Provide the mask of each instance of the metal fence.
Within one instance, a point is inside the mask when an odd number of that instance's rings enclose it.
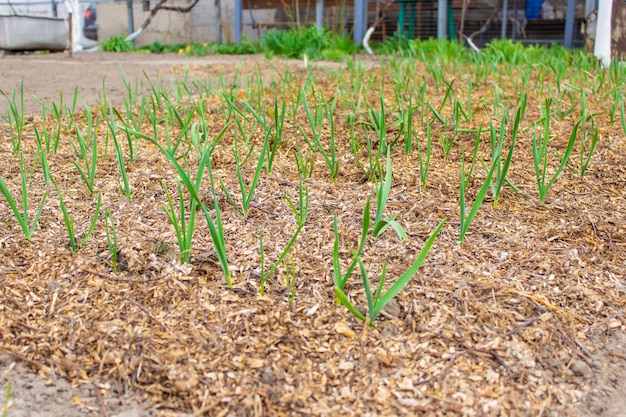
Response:
[[[469,37],[479,48],[496,38],[508,38],[518,42],[538,44],[557,42],[569,47],[579,47],[584,45],[585,39],[581,29],[586,16],[597,7],[597,0],[389,0],[382,19],[377,19],[380,9],[378,0],[200,0],[194,19],[198,21],[216,20],[215,24],[220,27],[216,39],[206,39],[207,43],[220,40],[222,19],[221,14],[210,11],[225,9],[234,11],[225,20],[232,29],[232,40],[239,43],[243,31],[258,37],[271,28],[283,28],[295,25],[315,24],[352,36],[357,42],[361,41],[368,27],[379,20],[371,39],[375,41],[385,40],[399,33],[412,38],[451,37]],[[35,16],[65,17],[67,13],[63,1],[53,0],[0,0],[0,15],[20,14]],[[128,4],[127,16],[116,15],[116,19],[128,20],[130,33],[132,30],[132,0],[114,2]],[[260,26],[254,16],[263,12],[266,17],[268,10],[274,11],[274,18],[269,22],[265,18]],[[177,5],[189,3],[184,0],[169,0]],[[93,1],[80,0],[83,9]],[[114,0],[95,0],[99,3],[112,3]]]
[[[398,32],[412,38],[451,37],[470,37],[479,47],[496,38],[508,38],[519,42],[532,44],[561,43],[568,47],[579,47],[584,45],[584,36],[581,29],[586,16],[597,7],[597,0],[465,0],[465,9],[462,0],[395,0],[387,7],[377,7],[377,0],[235,0],[235,31],[242,21],[237,21],[238,13],[244,14],[252,10],[258,10],[273,7],[277,8],[276,27],[290,26],[297,20],[299,24],[314,24],[352,34],[357,42],[362,40],[365,30],[376,21],[377,12],[384,8],[384,15],[372,36],[372,40],[385,40]]]

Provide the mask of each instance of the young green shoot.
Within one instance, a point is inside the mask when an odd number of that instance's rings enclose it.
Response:
[[[0,191],[6,200],[21,228],[23,233],[27,240],[31,240],[33,234],[43,210],[44,205],[48,194],[48,190],[45,191],[43,195],[37,211],[32,223],[29,221],[28,208],[28,193],[26,181],[27,175],[24,159],[22,154],[20,152],[21,191],[22,207],[22,212],[18,207],[9,190],[2,176],[0,176]]]
[[[118,168],[121,175],[122,181],[122,187],[120,187],[123,195],[130,200],[132,199],[132,194],[130,184],[128,180],[125,161],[123,152],[120,144],[116,137],[116,127],[114,117],[114,111],[111,106],[110,115],[110,121],[108,122],[109,128],[110,133],[113,140],[114,146]],[[129,129],[119,129],[125,132],[130,137]]]
[[[57,192],[61,209],[68,234],[69,245],[72,252],[76,252],[80,246],[83,246],[92,233],[98,220],[101,201],[101,194],[98,195],[94,217],[84,237],[77,243],[74,225],[74,220],[67,208],[57,183],[53,179],[53,184]]]
[[[5,395],[5,399],[4,404],[2,407],[1,413],[0,415],[3,417],[7,417],[10,404],[10,401],[12,393],[12,381],[8,379]]]
[[[226,278],[227,286],[232,287],[231,276],[226,253],[226,249],[224,237],[224,231],[221,218],[221,213],[215,187],[215,183],[212,172],[211,159],[211,154],[214,148],[220,141],[228,129],[228,122],[214,140],[212,144],[205,146],[200,159],[195,181],[192,181],[190,173],[178,162],[177,156],[167,149],[155,138],[125,127],[118,126],[119,129],[127,131],[138,138],[144,139],[155,145],[170,162],[175,169],[179,179],[185,187],[190,196],[203,211],[218,259]],[[214,221],[208,208],[202,201],[199,194],[202,179],[205,169],[209,172],[215,217]]]
[[[111,258],[111,264],[114,272],[117,272],[118,266],[118,254],[119,256],[118,247],[117,235],[116,233],[115,222],[112,216],[110,209],[106,208],[105,211],[105,229],[107,241],[107,244]]]
[[[56,155],[61,135],[61,129],[62,125],[61,120],[63,116],[63,96],[60,92],[60,101],[58,106],[54,101],[52,104],[52,111],[56,121],[56,130],[53,135],[52,139],[52,143],[51,150],[52,148],[52,153]]]
[[[620,103],[620,117],[622,129],[623,134],[626,136],[626,122],[625,107],[625,103],[624,105],[625,100],[623,96],[622,97]]]
[[[75,127],[76,135],[78,146],[75,143],[70,137],[69,142],[73,149],[75,154],[79,159],[83,160],[86,158],[87,150],[89,147],[89,141],[94,139],[96,135],[95,133],[96,131],[94,124],[93,115],[91,110],[89,106],[85,106],[85,116],[87,120],[87,129],[83,134],[83,132],[75,121],[73,123]],[[75,117],[74,113],[67,116],[73,119]],[[95,124],[97,126],[97,120]]]
[[[316,150],[321,154],[329,169],[333,182],[336,182],[339,172],[339,162],[336,155],[335,136],[334,111],[337,103],[337,95],[329,102],[322,94],[323,107],[330,126],[329,148],[328,152],[322,144],[322,129],[323,116],[316,104],[315,116],[311,111],[306,96],[306,92],[303,92],[303,102],[306,116],[310,126]],[[300,128],[302,135],[309,144],[309,146],[313,148],[301,126]],[[314,96],[316,91],[313,90]]]
[[[592,116],[589,116],[591,126],[584,126],[581,138],[579,157],[579,167],[578,174],[583,178],[586,173],[597,144],[599,136],[599,130]]]
[[[394,214],[388,219],[384,219],[383,217],[392,184],[392,170],[390,154],[390,148],[387,147],[385,179],[377,186],[376,195],[376,213],[372,231],[372,237],[378,237],[390,227],[393,229],[401,240],[408,240],[408,236],[400,224],[395,219],[398,214]]]
[[[354,256],[352,261],[345,273],[342,273],[339,255],[339,239],[340,241],[337,222],[337,216],[335,213],[333,226],[334,234],[333,259],[333,278],[335,287],[343,290],[346,284],[358,262],[356,255],[360,255],[362,252],[369,232],[370,220],[370,198],[368,198],[364,209],[361,238],[356,251],[352,251]]]
[[[300,180],[297,206],[287,195],[283,195],[292,210],[295,219],[297,223],[297,228],[278,258],[270,268],[265,272],[265,255],[263,241],[263,235],[262,231],[260,232],[259,241],[261,264],[261,275],[259,291],[261,295],[263,295],[267,278],[272,276],[288,254],[295,243],[298,236],[305,224],[308,213],[309,205],[309,194],[308,187],[303,187],[302,180]]]
[[[200,202],[210,233],[217,256],[225,276],[228,287],[232,287],[232,283],[230,271],[227,258],[223,224],[222,221],[218,198],[216,192],[214,178],[213,178],[211,161],[209,152],[205,152],[199,166],[199,170],[196,181],[196,188],[194,189],[189,179],[181,177],[188,190],[197,201],[200,201],[197,192],[200,186],[201,174],[200,168],[204,167],[208,170],[211,186],[215,219],[211,217],[209,210],[206,205]],[[177,171],[181,172],[177,166]]]
[[[428,120],[426,128],[426,148],[423,154],[419,139],[415,141],[417,148],[418,152],[419,168],[420,182],[423,190],[426,190],[428,174],[429,173],[431,158],[432,141],[431,126],[431,122]]]
[[[366,316],[355,307],[342,289],[335,285],[335,291],[340,303],[344,305],[356,318],[366,323],[368,326],[373,327],[375,320],[382,310],[402,291],[415,275],[425,260],[435,240],[447,220],[443,219],[436,227],[424,245],[418,256],[404,273],[393,283],[389,289],[383,292],[386,279],[386,261],[383,265],[382,273],[377,286],[376,292],[372,293],[371,282],[367,274],[364,263],[361,259],[360,254],[354,253],[355,259],[359,266],[368,305],[368,312]]]
[[[136,158],[137,150],[137,141],[135,137],[126,132],[126,136],[128,148],[128,155],[129,163],[132,164]],[[112,110],[119,120],[126,126],[128,126],[128,121],[125,120],[117,109],[112,108]],[[116,142],[116,137],[114,133],[114,129],[112,129],[112,135],[114,140]],[[114,145],[116,147],[115,143],[114,141]]]
[[[414,130],[414,117],[413,94],[412,90],[409,97],[408,109],[407,110],[405,125],[404,133],[405,151],[408,155],[412,152],[415,133]]]
[[[118,168],[120,172],[122,180],[122,187],[119,187],[123,195],[130,200],[132,200],[132,194],[130,184],[127,175],[126,169],[123,152],[120,145],[115,136],[113,136],[114,146]]]
[[[97,165],[98,156],[97,149],[97,135],[94,134],[92,138],[91,147],[90,159],[84,158],[85,164],[84,170],[76,161],[72,161],[74,165],[77,169],[83,181],[87,187],[92,197],[94,193],[95,176]]]
[[[309,178],[312,176],[314,169],[314,159],[312,155],[307,155],[301,151],[300,146],[296,143],[294,151],[294,156],[299,176],[302,178]]]
[[[44,181],[48,185],[51,181],[51,175],[46,153],[43,149],[43,142],[47,142],[48,133],[44,128],[43,133],[40,134],[39,130],[35,127],[34,128],[35,134],[38,148],[37,149],[36,159],[38,158],[41,164]]]
[[[195,219],[197,203],[193,198],[190,199],[189,206],[189,213],[187,219],[185,197],[180,182],[177,182],[178,202],[178,216],[176,207],[168,189],[162,179],[161,185],[167,199],[168,205],[162,207],[171,223],[174,227],[180,253],[180,262],[184,264],[189,262],[189,258],[191,251],[192,242],[195,225]]]
[[[287,264],[285,277],[286,281],[286,291],[288,303],[292,310],[295,310],[295,296],[297,279],[297,275],[295,266],[293,258],[291,258],[291,262]]]
[[[18,92],[14,90],[11,97],[0,88],[0,95],[4,96],[7,102],[9,108],[6,116],[2,115],[2,119],[6,121],[9,125],[11,133],[12,147],[13,154],[16,154],[20,151],[22,138],[26,120],[24,116],[24,96],[23,81],[21,81]]]
[[[266,135],[258,160],[253,179],[248,190],[247,182],[242,171],[242,166],[246,163],[255,148],[251,147],[249,152],[242,162],[239,153],[238,144],[236,138],[232,151],[234,157],[239,187],[241,195],[241,207],[238,207],[223,181],[220,178],[220,184],[230,204],[246,218],[259,181],[267,152],[269,147],[269,131],[266,131]]]
[[[495,174],[495,181],[492,181],[493,203],[494,208],[498,207],[500,194],[503,186],[505,182],[510,183],[507,177],[515,146],[521,120],[526,108],[527,96],[525,93],[517,110],[512,131],[510,144],[506,159],[502,163],[502,156],[507,120],[506,116],[502,119],[499,133],[497,136],[493,123],[491,123],[491,138],[492,160],[497,162]],[[485,165],[485,172],[487,170]]]
[[[548,146],[550,139],[550,118],[551,114],[550,109],[551,99],[547,99],[545,106],[542,110],[543,116],[543,131],[538,134],[536,128],[533,134],[532,149],[534,168],[538,188],[539,196],[541,203],[545,203],[548,191],[556,180],[568,162],[574,146],[581,120],[577,121],[572,131],[564,153],[560,157],[560,163],[558,167],[552,175],[548,177]]]
[[[440,132],[439,136],[442,149],[447,160],[454,144],[457,136],[456,130],[454,133],[446,132]]]
[[[580,122],[581,138],[579,152],[579,162],[578,171],[573,170],[568,165],[568,169],[572,170],[574,173],[580,175],[581,178],[584,177],[596,147],[599,135],[599,130],[594,118],[594,117],[602,113],[590,114],[587,113],[587,104],[585,91],[583,90],[581,94],[581,111]]]
[[[433,106],[429,100],[427,103],[427,104],[432,113],[438,121],[444,125],[445,126],[447,126],[446,120],[443,117]]]
[[[464,154],[462,153],[460,165],[460,231],[457,243],[460,244],[463,242],[465,236],[485,197],[490,186],[492,177],[496,168],[499,164],[499,155],[496,159],[492,161],[492,165],[488,172],[484,181],[471,207],[470,211],[466,214],[466,206],[465,193],[468,182],[469,184],[470,175],[466,175],[464,165]],[[473,169],[474,161],[470,170],[470,174]]]

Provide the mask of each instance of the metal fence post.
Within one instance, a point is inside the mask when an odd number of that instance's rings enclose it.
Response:
[[[567,6],[565,26],[564,42],[564,46],[569,49],[573,48],[572,47],[573,30],[575,13],[576,1],[574,0],[568,0]]]
[[[367,24],[367,16],[368,0],[354,0],[354,18],[353,35],[355,43],[361,44],[365,33],[365,27]]]
[[[127,0],[127,10],[128,26],[128,30],[129,34],[135,33],[134,32],[134,20],[133,5],[133,1],[131,0]]]
[[[316,25],[318,29],[323,29],[324,25],[324,0],[317,0],[316,3]]]
[[[438,24],[437,29],[437,35],[439,40],[445,39],[447,31],[447,0],[438,0],[437,19]]]
[[[242,22],[243,10],[242,12],[243,4],[243,0],[235,0],[234,5],[234,41],[237,45],[241,42]]]

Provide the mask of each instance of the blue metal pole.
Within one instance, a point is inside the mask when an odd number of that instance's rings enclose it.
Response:
[[[361,44],[365,33],[365,27],[367,24],[367,0],[354,0],[354,18],[353,35],[355,43]]]
[[[235,0],[234,5],[234,42],[238,44],[241,42],[242,23],[243,9],[243,0]]]
[[[317,0],[316,5],[316,25],[318,29],[323,29],[324,25],[324,0]]]
[[[133,1],[131,0],[127,0],[127,8],[128,28],[129,34],[135,33],[134,32],[134,20],[133,5]]]
[[[565,27],[564,42],[564,47],[571,49],[572,45],[573,32],[574,20],[576,1],[574,0],[568,0],[567,6]]]
[[[437,20],[438,24],[437,29],[437,35],[439,40],[446,38],[447,30],[447,6],[448,8],[447,0],[438,0],[438,5]]]
[[[502,7],[502,19],[501,34],[501,38],[506,39],[507,35],[507,28],[508,8],[508,0],[503,0]],[[516,10],[515,13],[517,12]]]

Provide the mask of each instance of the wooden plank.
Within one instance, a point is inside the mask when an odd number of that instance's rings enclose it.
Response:
[[[622,58],[626,55],[626,5],[623,0],[613,0],[612,15],[611,48],[613,55]]]

